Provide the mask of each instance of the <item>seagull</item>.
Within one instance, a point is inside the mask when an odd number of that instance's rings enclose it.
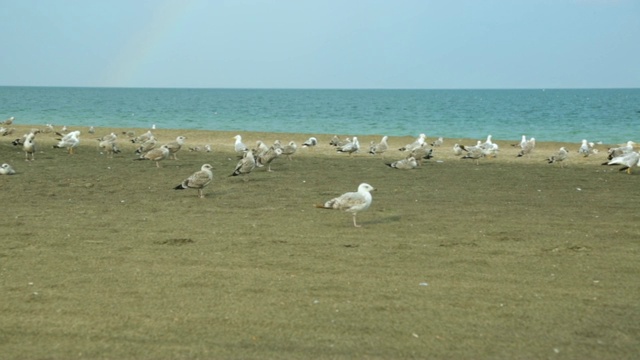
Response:
[[[155,138],[151,132],[150,130],[145,133],[139,136],[132,139],[131,140],[132,143],[144,142],[151,139]]]
[[[378,144],[373,144],[371,145],[369,153],[373,155],[380,154],[382,154],[388,150],[388,146],[387,139],[388,141],[388,136],[384,136]]]
[[[590,154],[591,150],[589,146],[588,142],[585,138],[584,140],[583,138],[582,143],[578,151],[578,153],[584,156],[584,157],[588,157]]]
[[[246,150],[242,159],[238,162],[234,171],[230,176],[235,176],[248,174],[255,168],[256,164],[253,154],[250,150]]]
[[[238,135],[234,136],[235,141],[234,148],[237,153],[242,153],[248,150],[248,149],[242,141],[241,135]]]
[[[11,125],[13,122],[15,118],[15,117],[12,116],[10,117],[3,122],[2,124],[7,125]]]
[[[411,156],[410,157],[390,163],[386,164],[388,166],[392,168],[404,170],[407,169],[412,169],[417,168],[418,164],[415,158]]]
[[[626,144],[618,147],[608,149],[608,155],[607,159],[610,160],[614,158],[628,153],[633,151],[635,143],[636,142],[630,141],[629,140]]]
[[[517,147],[524,148],[525,144],[526,146],[527,138],[526,140],[526,135],[522,135],[521,141],[519,143],[511,144],[511,146]]]
[[[95,133],[95,129],[94,126],[90,126],[89,130],[88,128],[88,132],[89,134],[93,134]]]
[[[103,137],[98,139],[99,141],[99,148],[104,150],[107,154],[107,158],[108,157],[112,158],[114,153],[120,153],[120,151],[117,146],[116,142],[117,140],[117,136],[116,134],[112,132],[111,134],[104,136]]]
[[[343,145],[339,147],[338,146],[337,152],[348,153],[350,157],[352,155],[351,154],[358,151],[360,147],[358,139],[354,136],[352,141]]]
[[[33,161],[36,150],[35,137],[36,134],[39,133],[39,129],[35,131],[31,132],[25,136],[25,139],[23,143],[22,142],[23,149],[25,153],[25,158],[27,161],[31,160]]]
[[[479,159],[484,158],[487,154],[486,150],[481,146],[480,142],[479,140],[479,144],[475,146],[462,146],[460,147],[468,153],[461,158],[462,159],[471,159],[475,160],[477,166],[478,164],[479,166]]]
[[[107,157],[112,158],[114,153],[118,154],[120,151],[115,141],[112,141],[104,140],[99,142],[99,148],[104,150],[107,154]]]
[[[429,148],[425,142],[422,146],[411,151],[407,158],[412,157],[416,159],[418,163],[418,165],[421,165],[423,160],[428,160],[432,158],[433,156],[433,148]]]
[[[206,152],[211,152],[212,150],[211,146],[210,144],[206,144],[205,146],[204,144],[204,148]]]
[[[486,156],[490,156],[495,158],[499,149],[498,145],[492,142],[492,135],[488,135],[486,141],[481,146],[485,151]]]
[[[457,142],[453,147],[453,151],[454,155],[458,156],[462,155],[463,148]]]
[[[170,154],[170,151],[167,145],[163,145],[159,148],[152,149],[148,152],[143,154],[138,158],[133,160],[148,160],[155,161],[158,168],[160,167],[159,162],[168,158]]]
[[[3,163],[0,167],[0,175],[11,175],[15,174],[15,170],[9,164],[5,163]]]
[[[419,136],[413,143],[405,145],[405,146],[400,148],[399,150],[402,151],[410,151],[421,146],[425,143],[425,141],[426,135],[423,133],[419,135]]]
[[[143,154],[150,151],[155,148],[157,144],[157,140],[153,137],[152,137],[142,143],[135,151],[136,154]]]
[[[0,135],[5,136],[13,134],[15,132],[15,128],[10,128],[0,127]]]
[[[67,148],[69,154],[74,154],[74,149],[79,145],[80,141],[79,136],[81,131],[76,130],[69,133],[65,135],[59,140],[58,144],[53,146],[55,148]]]
[[[331,140],[329,144],[333,146],[339,146],[339,145],[341,142],[340,138],[336,135],[334,135]]]
[[[636,152],[629,152],[627,154],[613,158],[607,162],[602,163],[602,165],[624,165],[619,171],[625,171],[625,169],[628,174],[632,174],[632,167],[640,167],[640,153]]]
[[[547,160],[549,164],[556,163],[560,163],[560,167],[564,167],[564,162],[562,162],[568,158],[568,151],[565,147],[561,147],[558,152],[548,158]]]
[[[438,147],[442,145],[444,141],[443,137],[439,137],[439,138],[430,144],[430,145],[434,147]]]
[[[525,155],[530,156],[531,153],[535,147],[535,138],[533,137],[528,140],[524,141],[526,142],[521,146],[521,150],[517,155],[517,157],[521,157]]]
[[[316,137],[310,137],[309,139],[305,141],[302,145],[304,147],[311,147],[316,146],[318,142]]]
[[[348,192],[336,198],[331,199],[323,204],[317,204],[314,206],[318,208],[329,209],[344,210],[344,211],[353,213],[353,223],[355,227],[362,227],[356,223],[356,216],[358,212],[368,209],[371,205],[372,199],[370,192],[375,190],[372,186],[366,183],[363,183],[359,185],[357,192]]]
[[[282,149],[278,148],[270,147],[266,152],[256,157],[256,166],[261,167],[265,165],[269,166],[268,167],[267,172],[273,172],[270,168],[270,163],[282,154]]]
[[[203,189],[211,182],[213,178],[213,174],[211,170],[213,167],[209,164],[205,164],[201,166],[201,170],[194,173],[183,181],[182,183],[173,188],[176,190],[181,190],[190,188],[198,190],[198,194],[199,198],[204,198]]]
[[[166,145],[170,152],[170,156],[175,160],[178,160],[176,154],[181,148],[184,144],[186,139],[186,137],[182,136],[178,136],[175,141],[171,142],[167,144]]]
[[[263,155],[268,151],[269,151],[270,147],[266,145],[263,141],[259,140],[257,141],[256,142],[256,148],[252,150],[254,154],[254,157],[257,158]]]
[[[295,142],[294,141],[290,141],[289,144],[282,147],[282,155],[288,156],[287,157],[288,160],[292,160],[292,156],[297,150],[297,146]]]

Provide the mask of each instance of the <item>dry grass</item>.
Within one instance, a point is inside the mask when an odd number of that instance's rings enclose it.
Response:
[[[178,160],[164,160],[158,170],[152,162],[131,161],[134,146],[122,141],[123,153],[109,159],[100,154],[85,131],[83,145],[75,156],[51,147],[52,135],[39,134],[40,151],[32,163],[5,138],[0,141],[0,162],[10,162],[19,174],[0,177],[3,210],[0,249],[0,352],[4,359],[138,358],[159,359],[250,358],[397,358],[634,358],[640,351],[640,291],[637,280],[640,230],[638,225],[639,175],[618,173],[616,168],[600,166],[605,154],[578,159],[577,144],[569,144],[571,159],[564,170],[543,160],[562,144],[541,143],[530,158],[515,158],[516,150],[503,141],[498,159],[482,159],[479,166],[451,155],[452,139],[436,150],[436,157],[417,170],[401,171],[388,168],[378,156],[336,154],[323,136],[317,148],[299,149],[293,161],[280,158],[272,163],[273,174],[258,168],[246,178],[229,177],[237,161],[231,147],[233,132],[156,131],[162,142],[186,134],[188,146],[213,144],[213,153],[180,151]],[[363,228],[353,228],[349,214],[313,208],[314,204],[354,189],[362,181],[377,187],[372,208],[357,217]],[[171,189],[206,162],[214,166],[214,180],[200,200],[195,190],[175,191]],[[307,135],[241,133],[249,146],[259,139],[303,142]],[[389,145],[395,149],[413,140],[392,138]],[[402,158],[397,150],[389,150],[387,161]],[[379,137],[360,138],[363,145]],[[113,129],[99,129],[98,137]]]

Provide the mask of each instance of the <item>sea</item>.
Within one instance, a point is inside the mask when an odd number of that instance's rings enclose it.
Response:
[[[488,134],[495,140],[519,140],[522,136],[533,137],[538,141],[580,142],[583,138],[597,143],[616,144],[632,140],[640,143],[640,89],[567,89],[455,90],[279,89],[230,89],[31,87],[1,86],[0,91],[0,121],[12,116],[18,124],[66,126],[91,126],[113,128],[151,128],[263,132],[358,136],[369,135],[414,136],[424,132],[428,138],[485,139]]]

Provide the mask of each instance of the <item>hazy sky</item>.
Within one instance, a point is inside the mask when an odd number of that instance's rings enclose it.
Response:
[[[640,0],[261,0],[0,0],[0,85],[63,86],[252,88],[416,88],[439,89],[472,88],[581,88],[640,87]]]

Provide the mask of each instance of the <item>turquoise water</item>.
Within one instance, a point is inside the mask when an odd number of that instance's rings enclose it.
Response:
[[[148,128],[153,124],[160,128],[181,128],[215,130],[305,133],[316,134],[414,136],[424,132],[429,137],[484,139],[490,133],[494,139],[519,139],[523,134],[541,141],[579,142],[584,138],[594,142],[619,143],[631,140],[640,142],[640,89],[522,90],[295,90],[243,89],[181,89],[0,87],[0,120],[15,115],[17,123],[38,125],[49,123],[59,125]]]

